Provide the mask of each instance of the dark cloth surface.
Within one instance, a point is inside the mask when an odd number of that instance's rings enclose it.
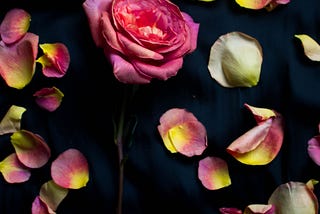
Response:
[[[320,42],[320,0],[293,1],[270,12],[263,10],[255,11],[242,8],[232,0],[219,0],[209,3],[204,3],[188,0],[175,0],[181,11],[188,13],[200,26],[196,51],[184,57],[184,64],[176,76],[164,81],[153,80],[151,84],[139,86],[136,96],[129,108],[138,120],[130,148],[126,150],[128,157],[125,163],[123,207],[123,214],[178,213],[217,214],[220,207],[236,207],[241,209],[250,204],[266,204],[270,195],[280,184],[292,181],[306,182],[310,179],[320,179],[320,168],[307,155],[307,141],[318,133],[318,124],[320,120],[320,64],[310,60],[304,55],[300,40],[294,38],[294,34],[307,34]],[[2,80],[0,84],[0,112],[3,116],[11,105],[24,106],[27,110],[23,116],[21,127],[43,136],[51,149],[52,155],[46,166],[31,171],[32,175],[28,181],[20,184],[8,184],[1,176],[0,181],[0,214],[18,214],[31,213],[31,205],[42,184],[50,179],[50,163],[62,152],[69,148],[77,148],[85,155],[89,163],[90,179],[86,187],[71,191],[58,207],[57,214],[84,213],[115,213],[117,200],[118,171],[116,146],[114,145],[112,120],[113,110],[119,108],[122,85],[113,76],[111,66],[104,56],[102,50],[96,47],[91,36],[86,16],[82,7],[82,1],[1,0],[0,18],[11,8],[22,8],[31,14],[32,19],[29,31],[38,35],[40,44],[45,43],[62,42],[68,47],[71,59],[70,65],[66,75],[59,79],[45,78],[41,73],[41,66],[37,64],[36,73],[30,84],[21,91],[7,87]],[[250,88],[224,88],[211,78],[207,66],[211,45],[222,35],[234,31],[240,31],[257,39],[263,48],[263,60],[260,80],[257,86]],[[244,103],[259,107],[274,109],[283,115],[285,122],[285,128],[283,145],[277,157],[269,164],[262,166],[251,166],[240,163],[227,153],[225,149],[232,141],[256,125],[253,117],[245,107]],[[189,158],[179,154],[172,154],[165,147],[157,130],[160,116],[166,111],[174,107],[185,108],[193,113],[206,127],[208,138],[208,149],[200,156]],[[217,190],[206,190],[197,177],[198,161],[207,156],[219,156],[227,162],[232,183],[230,186]],[[65,94],[61,106],[54,112],[46,112],[37,106],[32,95],[38,88],[57,86]],[[8,135],[0,137],[0,160],[14,151]],[[315,194],[320,197],[319,187],[315,185]]]

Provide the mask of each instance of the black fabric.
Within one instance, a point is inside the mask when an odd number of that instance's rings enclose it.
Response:
[[[242,8],[232,0],[219,0],[209,3],[187,0],[172,1],[200,24],[197,46],[196,50],[185,57],[183,67],[176,76],[166,81],[153,80],[151,84],[139,86],[136,96],[130,106],[130,111],[136,116],[137,124],[130,147],[126,149],[127,159],[125,163],[123,206],[123,214],[178,213],[217,214],[220,207],[236,207],[241,209],[250,204],[266,204],[269,197],[276,187],[283,183],[294,181],[306,182],[310,179],[320,179],[320,168],[307,155],[307,141],[318,133],[318,124],[320,120],[320,63],[309,60],[304,54],[301,42],[293,35],[298,34],[308,34],[320,43],[320,0],[292,1],[288,4],[277,7],[274,11],[268,12],[264,9],[256,11]],[[62,152],[69,148],[77,148],[85,155],[89,163],[90,179],[86,187],[71,191],[58,207],[57,214],[82,213],[115,213],[117,200],[118,173],[117,150],[114,144],[112,119],[115,109],[119,109],[123,85],[114,78],[111,66],[104,56],[102,50],[96,47],[91,36],[86,16],[80,0],[65,1],[15,0],[2,0],[0,12],[1,18],[10,8],[22,8],[31,14],[32,19],[29,31],[39,35],[39,43],[63,42],[68,48],[72,59],[66,75],[61,79],[45,78],[41,72],[41,66],[37,64],[36,73],[30,84],[21,90],[10,88],[1,80],[0,87],[0,111],[3,116],[11,105],[24,106],[27,110],[23,115],[21,127],[40,135],[45,139],[51,149],[52,154],[48,164],[38,169],[33,169],[30,179],[26,182],[18,184],[8,184],[1,176],[0,183],[0,214],[18,214],[31,213],[31,205],[42,184],[50,179],[50,164]],[[220,36],[233,31],[240,31],[257,39],[263,48],[263,60],[260,80],[257,86],[250,88],[223,88],[211,78],[207,66],[211,46]],[[259,107],[274,109],[283,115],[285,122],[284,142],[279,154],[270,164],[262,166],[251,166],[240,163],[227,153],[225,149],[232,141],[256,125],[253,117],[244,106],[244,102]],[[160,116],[166,111],[174,107],[185,108],[193,113],[206,127],[208,138],[208,149],[200,156],[189,158],[179,154],[172,154],[165,147],[157,130]],[[198,161],[207,156],[219,156],[227,162],[232,183],[230,186],[217,190],[208,190],[203,187],[197,176]],[[54,112],[47,112],[39,108],[34,101],[33,93],[42,87],[57,86],[65,94],[61,106]],[[8,135],[0,137],[0,160],[14,151]],[[315,194],[320,197],[319,187],[315,185]]]

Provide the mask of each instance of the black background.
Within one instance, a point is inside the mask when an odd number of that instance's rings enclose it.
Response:
[[[320,43],[320,0],[293,1],[286,5],[281,5],[269,13],[264,9],[256,11],[242,8],[232,0],[219,0],[209,3],[186,0],[174,0],[180,9],[193,17],[194,21],[200,23],[197,47],[195,51],[185,57],[183,67],[176,76],[166,81],[155,80],[150,84],[140,86],[130,109],[136,116],[138,122],[125,166],[123,214],[166,213],[183,213],[216,214],[220,207],[236,207],[241,209],[250,204],[266,204],[270,195],[278,185],[291,181],[306,182],[310,179],[320,179],[320,168],[307,155],[307,141],[318,133],[318,124],[320,120],[320,62],[313,62],[304,55],[300,40],[294,38],[294,34],[307,34]],[[59,79],[45,78],[41,72],[41,65],[37,64],[36,73],[31,83],[21,90],[10,88],[0,81],[0,112],[3,116],[11,105],[23,106],[27,109],[22,118],[22,128],[41,135],[46,141],[51,149],[52,155],[49,161],[44,167],[32,170],[30,179],[26,183],[8,184],[1,176],[0,183],[0,214],[18,214],[31,213],[31,204],[38,194],[41,185],[50,179],[50,164],[60,153],[70,148],[77,148],[85,155],[89,163],[90,179],[86,187],[71,191],[58,207],[57,214],[82,213],[115,213],[117,194],[117,151],[113,141],[112,117],[114,106],[118,106],[122,84],[114,78],[111,67],[105,58],[101,49],[97,48],[92,39],[85,14],[80,0],[60,0],[52,1],[30,0],[1,0],[0,18],[11,8],[22,8],[29,12],[32,18],[29,32],[39,35],[39,43],[63,42],[68,48],[70,53],[71,61],[67,74]],[[239,30],[257,39],[263,48],[263,60],[260,80],[257,86],[250,88],[223,88],[211,78],[207,67],[210,48],[220,35]],[[274,109],[283,115],[285,122],[284,142],[279,154],[270,164],[263,166],[250,166],[242,164],[226,153],[225,149],[234,140],[256,124],[252,115],[244,107],[244,103],[259,107]],[[201,156],[189,158],[179,154],[172,154],[165,147],[157,131],[160,116],[166,111],[174,107],[185,108],[193,113],[206,127],[208,136],[208,148]],[[219,190],[208,190],[203,187],[197,176],[198,161],[207,156],[219,156],[227,162],[232,184]],[[38,88],[57,86],[65,94],[61,106],[54,112],[46,112],[37,106],[32,95]],[[10,136],[0,136],[0,160],[15,151],[10,142]],[[315,194],[320,197],[319,187],[315,185]]]

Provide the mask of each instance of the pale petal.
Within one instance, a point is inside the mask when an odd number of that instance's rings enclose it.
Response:
[[[270,204],[267,205],[263,204],[250,204],[252,205],[248,205],[245,209],[243,214],[276,214],[275,210],[275,206]]]
[[[304,34],[296,34],[295,37],[299,39],[300,39],[301,42],[304,50],[305,55],[311,60],[316,61],[320,61],[320,45],[312,38],[308,35]]]
[[[12,105],[9,109],[6,114],[3,118],[0,123],[0,135],[11,133],[13,133],[19,130],[20,130],[21,125],[21,121],[22,115],[26,110],[24,107],[16,106],[16,105]]]

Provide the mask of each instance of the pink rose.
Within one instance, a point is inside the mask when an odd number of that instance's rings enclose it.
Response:
[[[166,80],[170,77],[175,76],[183,63],[183,57],[196,49],[199,26],[188,14],[181,12],[178,6],[167,0],[87,0],[83,3],[83,7],[88,19],[91,32],[94,41],[97,46],[103,48],[105,54],[112,64],[115,77],[121,82],[136,84],[148,83],[154,78],[162,80]]]

